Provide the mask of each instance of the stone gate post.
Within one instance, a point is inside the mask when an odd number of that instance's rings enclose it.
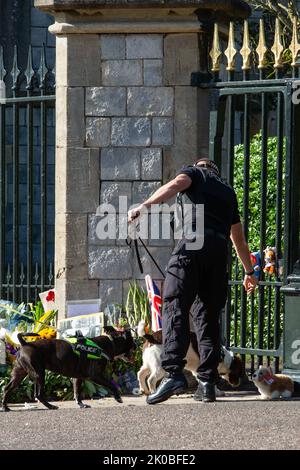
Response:
[[[107,302],[122,302],[130,279],[141,277],[130,249],[122,242],[99,240],[96,236],[97,217],[96,212],[100,202],[115,203],[120,195],[126,195],[130,203],[139,202],[175,174],[182,165],[192,163],[199,155],[208,154],[209,114],[209,93],[191,86],[191,73],[204,71],[207,58],[207,41],[214,19],[223,20],[226,25],[230,18],[249,16],[249,8],[246,3],[238,0],[211,1],[193,0],[35,0],[35,6],[55,16],[55,23],[48,28],[56,37],[56,210],[55,267],[57,300],[61,317],[65,315],[66,301],[101,297],[104,308]],[[166,263],[171,249],[169,241],[155,240],[150,243],[151,250],[163,267]],[[156,280],[159,275],[142,252],[145,262],[145,272],[151,273]]]

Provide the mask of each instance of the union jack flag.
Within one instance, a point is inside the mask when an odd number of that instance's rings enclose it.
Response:
[[[161,314],[162,300],[159,289],[155,283],[152,279],[150,275],[145,276],[145,280],[151,312],[152,325],[151,326],[153,333],[162,329],[162,316]]]

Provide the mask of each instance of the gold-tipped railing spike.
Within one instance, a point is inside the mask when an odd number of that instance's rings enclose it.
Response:
[[[271,50],[273,53],[275,58],[274,67],[276,69],[283,67],[283,62],[282,58],[284,50],[284,47],[282,43],[282,38],[281,27],[280,22],[278,18],[276,18],[275,33],[274,44]]]
[[[256,51],[259,59],[259,63],[258,67],[259,69],[263,69],[267,67],[268,62],[267,61],[266,55],[268,51],[267,44],[266,46],[265,31],[264,22],[261,18],[260,20],[259,37],[259,42]]]
[[[247,20],[245,20],[244,23],[244,27],[243,44],[240,53],[243,59],[243,63],[242,70],[249,70],[251,67],[251,52],[250,42],[249,25]]]
[[[210,69],[214,72],[219,72],[220,70],[220,62],[222,54],[221,48],[220,47],[219,28],[217,23],[215,23],[214,28],[214,34],[212,48],[209,54],[212,60],[212,69]]]
[[[289,47],[290,50],[292,54],[292,60],[293,60],[291,65],[294,67],[300,66],[299,65],[297,62],[298,55],[300,51],[300,44],[298,41],[298,36],[297,31],[298,25],[298,21],[296,17],[294,17],[293,22],[293,30],[292,41]]]
[[[228,45],[227,49],[225,51],[225,55],[227,58],[227,65],[226,70],[229,71],[234,71],[235,69],[235,59],[237,52],[236,45],[235,47],[234,28],[234,23],[230,22],[229,36]]]

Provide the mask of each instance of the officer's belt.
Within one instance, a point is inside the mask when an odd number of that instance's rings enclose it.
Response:
[[[224,234],[213,229],[207,228],[204,231],[204,236],[213,236],[217,238],[221,239],[227,242],[228,241],[228,237]]]

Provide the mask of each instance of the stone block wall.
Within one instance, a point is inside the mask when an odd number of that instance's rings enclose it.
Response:
[[[176,170],[184,164],[193,162],[197,156],[199,146],[207,150],[207,116],[199,126],[197,106],[200,92],[190,87],[190,74],[198,68],[197,34],[166,35],[160,34],[134,34],[120,35],[104,34],[94,39],[98,44],[100,57],[99,70],[95,71],[99,86],[85,86],[85,147],[99,150],[100,191],[99,202],[117,205],[119,196],[127,196],[129,204],[138,204],[147,198],[168,179],[174,176]],[[88,217],[88,279],[99,281],[99,294],[104,306],[108,302],[124,302],[128,287],[128,281],[134,279],[143,279],[132,250],[118,240],[98,240],[95,232],[99,217],[91,212]],[[150,250],[161,267],[165,269],[173,244],[172,240],[149,240]],[[150,273],[156,279],[161,279],[161,275],[149,259],[145,251],[141,248],[141,256],[146,274]],[[205,94],[202,94],[203,106],[208,104]],[[202,140],[199,135],[202,126]]]
[[[145,275],[140,273],[134,252],[126,244],[125,240],[99,240],[96,233],[97,225],[100,219],[97,210],[100,203],[110,203],[118,207],[118,196],[127,196],[129,205],[140,203],[171,178],[182,165],[193,163],[200,152],[208,155],[209,97],[207,92],[190,86],[191,74],[199,69],[198,33],[140,34],[74,34],[57,36],[57,47],[56,186],[56,282],[58,304],[62,316],[66,301],[101,297],[103,309],[109,303],[125,303],[130,280],[136,279],[141,283],[147,273],[160,282],[162,277],[142,247],[141,254]],[[150,250],[162,268],[166,267],[173,245],[173,240],[147,240]],[[125,213],[118,213],[118,218],[127,218]]]
[[[97,233],[100,218],[97,209],[101,203],[118,204],[118,196],[127,196],[128,204],[140,203],[164,183],[170,180],[183,165],[193,163],[198,157],[208,155],[209,131],[210,91],[191,86],[191,73],[206,72],[207,36],[212,32],[207,23],[207,12],[211,3],[198,0],[129,0],[94,0],[82,2],[71,0],[35,0],[35,5],[55,16],[55,22],[49,29],[56,37],[56,231],[55,270],[56,299],[61,317],[65,315],[66,301],[101,297],[103,309],[110,302],[124,303],[130,280],[135,279],[142,283],[144,275],[140,275],[136,258],[124,240],[113,239],[99,240]],[[173,239],[161,240],[156,233],[152,239],[147,241],[149,248],[162,268],[166,266],[173,244]],[[228,14],[228,1],[212,5],[212,16],[221,16],[226,24],[231,17],[245,18],[251,13],[245,2],[236,2],[234,10]],[[140,249],[145,272],[161,283],[161,276],[145,252]],[[122,208],[117,215],[119,220],[126,220],[126,209]]]
[[[163,71],[164,39],[162,34],[144,35],[108,35],[99,35],[99,47],[101,51],[101,87],[86,87],[85,92],[86,141],[86,147],[99,148],[100,166],[100,203],[109,203],[118,206],[118,196],[127,196],[129,205],[141,202],[159,188],[163,179],[163,154],[165,145],[172,146],[174,139],[174,87],[164,86]],[[89,278],[99,280],[99,293],[103,306],[109,302],[123,303],[128,289],[128,280],[140,279],[141,275],[132,252],[121,240],[98,240],[95,233],[98,217],[90,213],[88,231],[89,242],[88,251],[88,266]],[[166,264],[166,247],[156,251],[159,263]],[[159,274],[147,263],[145,273],[153,273],[155,278]]]

